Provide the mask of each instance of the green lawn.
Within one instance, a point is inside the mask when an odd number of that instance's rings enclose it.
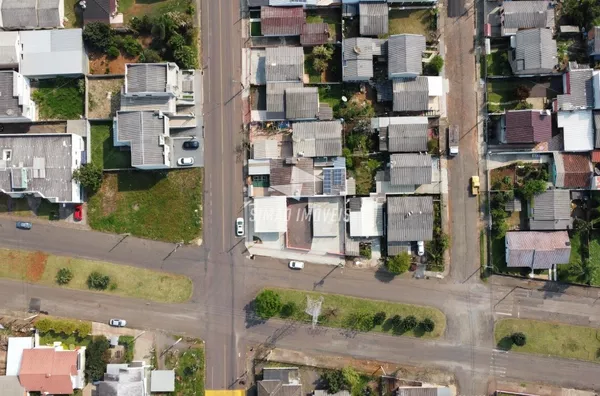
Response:
[[[490,53],[492,54],[486,56],[487,69],[488,75],[497,76],[508,76],[512,75],[512,71],[510,65],[508,61],[508,55],[506,50],[501,49]]]
[[[582,241],[580,235],[576,233],[573,233],[570,238],[571,248],[571,253],[570,260],[568,265],[557,265],[557,271],[558,279],[564,282],[573,283],[581,283],[581,280],[579,280],[576,272],[576,268],[579,268],[582,262]],[[594,233],[589,245],[589,263],[597,268],[592,278],[591,285],[600,286],[600,235]]]
[[[521,319],[504,319],[496,322],[494,333],[496,342],[500,348],[509,349],[519,352],[556,356],[558,357],[592,361],[600,361],[600,330],[595,328]],[[527,342],[523,347],[519,347],[506,341],[513,332],[522,332],[527,336]]]
[[[202,225],[202,192],[203,170],[198,168],[167,171],[130,171],[114,173],[105,173],[102,188],[88,201],[88,221],[93,229],[121,234],[126,233],[145,238],[173,242],[189,242],[201,235]]]
[[[103,291],[104,293],[163,302],[183,302],[188,300],[192,293],[192,282],[188,277],[134,267],[105,262],[51,255],[41,252],[32,252],[16,250],[0,249],[0,277],[59,287],[82,290],[88,290],[87,279],[91,272],[96,271],[109,276],[116,289]],[[65,267],[70,268],[73,274],[72,280],[65,286],[59,286],[55,279],[58,270]]]
[[[165,357],[165,365],[167,369],[174,369],[176,378],[175,385],[175,394],[183,396],[186,395],[204,396],[204,350],[198,347],[195,347],[182,352],[178,350],[168,353]]]
[[[49,220],[56,220],[59,212],[59,204],[52,203],[45,199],[42,199],[38,207],[32,209],[29,204],[27,198],[12,199],[7,195],[0,193],[0,212],[5,213],[10,213],[16,216],[23,217],[34,217],[45,218]],[[9,211],[9,201],[11,202]]]
[[[91,140],[92,162],[99,164],[104,169],[108,169],[131,168],[131,156],[130,151],[122,151],[113,145],[112,127],[112,123],[97,123],[91,125]]]
[[[166,0],[162,1],[150,0],[120,0],[118,3],[118,11],[124,14],[124,21],[127,22],[134,16],[139,17],[146,15],[153,17],[159,16],[168,12],[179,12],[186,13],[192,3],[190,0]]]
[[[306,306],[307,296],[315,299],[321,296],[324,298],[320,320],[324,326],[342,328],[349,315],[358,312],[366,312],[372,314],[382,311],[386,313],[388,319],[397,314],[403,318],[413,314],[419,321],[427,317],[435,321],[435,330],[430,333],[424,333],[418,328],[402,334],[408,336],[428,338],[438,338],[444,333],[446,325],[446,319],[443,313],[436,308],[376,300],[364,299],[340,295],[273,288],[272,290],[279,294],[283,305],[289,302],[293,302],[300,308],[293,318],[297,320],[307,321],[311,319],[304,311]],[[383,326],[376,326],[373,331],[393,333],[388,320]]]
[[[304,62],[304,66],[305,74],[306,72],[309,76],[309,82],[312,83],[321,83],[321,73],[320,73],[313,68],[313,57],[309,50],[310,49],[305,49]]]
[[[429,27],[429,21],[431,17],[430,9],[418,10],[399,10],[395,9],[389,11],[389,35],[400,34],[418,34],[423,35],[427,38],[430,32]]]
[[[66,20],[64,24],[66,28],[77,28],[82,27],[82,14],[80,6],[78,4],[79,0],[64,0],[64,16]]]
[[[339,106],[341,102],[342,92],[342,88],[341,84],[333,84],[331,85],[322,85],[318,87],[319,97],[319,101],[329,104],[332,109],[336,110]]]
[[[84,79],[70,79],[58,77],[57,78],[40,80],[33,92],[33,99],[38,107],[39,116],[41,120],[47,120],[51,119],[60,120],[66,120],[79,119],[84,111]]]

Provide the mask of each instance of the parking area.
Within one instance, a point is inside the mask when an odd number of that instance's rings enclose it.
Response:
[[[204,162],[204,155],[203,140],[201,136],[199,137],[190,133],[191,132],[195,132],[196,129],[191,129],[186,136],[183,132],[177,136],[171,136],[171,156],[173,167],[178,168],[177,162],[179,158],[193,158],[194,162],[192,167],[202,167]],[[200,146],[196,149],[186,149],[182,147],[185,141],[198,141]]]

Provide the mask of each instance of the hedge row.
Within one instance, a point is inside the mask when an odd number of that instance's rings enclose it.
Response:
[[[62,333],[66,335],[77,333],[82,338],[90,334],[92,329],[91,322],[72,320],[53,318],[46,317],[38,320],[35,324],[36,329],[41,333],[45,333],[52,331],[55,333]]]

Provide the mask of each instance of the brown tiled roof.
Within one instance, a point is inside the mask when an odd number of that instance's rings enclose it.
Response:
[[[19,377],[22,386],[28,391],[38,391],[42,393],[57,394],[69,394],[73,393],[73,388],[70,375],[77,375],[77,351],[56,351],[50,348],[42,348],[40,349],[27,349],[23,351]]]
[[[525,111],[508,111],[506,114],[506,139],[507,143],[537,143],[546,142],[550,140],[552,136],[552,125],[551,116],[539,111],[523,110]]]
[[[588,154],[562,154],[562,159],[563,159],[565,175],[564,176],[564,188],[589,188],[592,173],[590,160]]]
[[[261,9],[261,31],[263,35],[300,35],[302,31],[302,27],[305,23],[304,7],[277,7],[263,6]]]
[[[319,45],[327,43],[329,39],[329,29],[328,24],[324,23],[307,23],[303,25],[300,39],[301,45],[305,46],[314,45]]]
[[[591,158],[593,163],[600,163],[600,150],[594,150],[593,152],[592,150]]]

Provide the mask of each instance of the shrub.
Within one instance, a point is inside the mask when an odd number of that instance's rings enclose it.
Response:
[[[533,179],[527,179],[524,184],[517,189],[517,194],[519,195],[524,199],[528,201],[532,199],[536,195],[538,195],[546,191],[547,187],[547,183],[545,180]]]
[[[106,51],[107,56],[110,58],[117,58],[120,54],[120,52],[118,48],[114,46],[110,46]]]
[[[515,95],[517,99],[521,101],[525,101],[530,95],[531,88],[528,86],[521,84],[516,87],[515,91]]]
[[[396,329],[399,328],[402,324],[402,317],[399,315],[394,315],[391,319],[391,323],[392,327]]]
[[[515,106],[514,110],[521,110],[532,109],[533,107],[534,106],[530,103],[526,101],[521,101]]]
[[[415,328],[418,324],[417,320],[414,316],[410,315],[405,318],[402,322],[402,326],[401,327],[403,331],[409,331]]]
[[[338,370],[334,370],[332,371],[326,371],[321,375],[321,379],[324,383],[325,388],[329,394],[333,394],[337,393],[342,390],[348,388],[342,371]]]
[[[195,69],[197,65],[197,61],[196,54],[192,47],[188,46],[184,46],[174,51],[173,56],[176,63],[181,67],[185,69]]]
[[[137,56],[141,54],[143,49],[142,46],[134,37],[130,36],[126,36],[124,40],[123,39],[122,48],[123,50],[128,56],[133,57]]]
[[[158,63],[162,61],[162,59],[158,52],[154,50],[150,49],[144,49],[141,54],[139,60],[142,63]]]
[[[72,271],[68,268],[61,268],[57,271],[56,278],[56,282],[60,285],[65,285],[69,283],[72,279],[73,275]]]
[[[374,325],[382,325],[384,322],[386,318],[386,313],[382,311],[383,312],[379,312],[374,315],[373,320]]]
[[[426,318],[421,321],[420,326],[425,332],[432,332],[435,328],[435,323],[432,319],[428,318]]]
[[[405,272],[410,268],[411,262],[411,257],[408,252],[404,252],[400,254],[389,258],[388,258],[386,266],[389,271],[394,274],[401,274]]]
[[[350,389],[354,389],[360,382],[360,376],[357,372],[356,370],[349,366],[347,366],[342,369],[342,375],[344,379],[344,384]]]
[[[133,361],[134,356],[135,342],[135,338],[132,336],[125,336],[121,335],[123,336],[119,336],[118,344],[124,346],[125,352],[124,358],[125,362],[129,363]]]
[[[109,289],[109,290],[114,291],[118,288],[118,284],[117,283],[113,281],[114,282],[110,282]]]
[[[106,366],[110,358],[110,354],[109,350],[110,344],[107,338],[103,336],[94,337],[94,338],[86,348],[86,358],[85,373],[87,382],[97,381],[102,379],[106,370]]]
[[[282,305],[280,295],[271,290],[264,290],[259,293],[255,300],[255,306],[256,314],[260,317],[264,319],[268,319],[274,316],[281,311]]]
[[[104,52],[113,44],[113,32],[110,25],[104,23],[98,22],[94,22],[87,24],[83,30],[83,40],[86,45],[93,50]]]
[[[110,277],[101,273],[97,271],[93,271],[88,277],[87,284],[90,289],[101,290],[106,290],[110,283]]]
[[[36,329],[41,333],[46,333],[51,331],[55,333],[61,333],[67,335],[75,333],[81,338],[85,337],[91,333],[91,323],[83,321],[71,320],[57,319],[46,317],[37,321],[35,324]]]
[[[374,325],[374,316],[366,312],[353,312],[348,315],[344,321],[344,327],[352,330],[359,331],[369,331],[373,329]]]
[[[175,34],[170,37],[168,41],[168,45],[172,50],[176,50],[181,48],[186,45],[186,43],[184,37],[179,34]]]
[[[444,61],[442,57],[439,55],[435,55],[427,65],[426,68],[427,73],[433,75],[439,75],[444,65]]]
[[[511,335],[511,339],[514,344],[518,346],[524,346],[526,343],[526,336],[524,333],[520,332],[516,332]]]
[[[344,147],[342,151],[342,154],[345,158],[346,162],[346,166],[348,169],[352,169],[354,168],[353,163],[352,153],[350,149],[346,147]]]
[[[77,169],[73,173],[73,180],[77,181],[85,188],[92,193],[96,191],[101,187],[102,181],[102,168],[96,163],[88,163]]]
[[[292,301],[290,301],[282,306],[280,313],[281,317],[287,318],[295,315],[298,310],[298,307],[296,303]]]

